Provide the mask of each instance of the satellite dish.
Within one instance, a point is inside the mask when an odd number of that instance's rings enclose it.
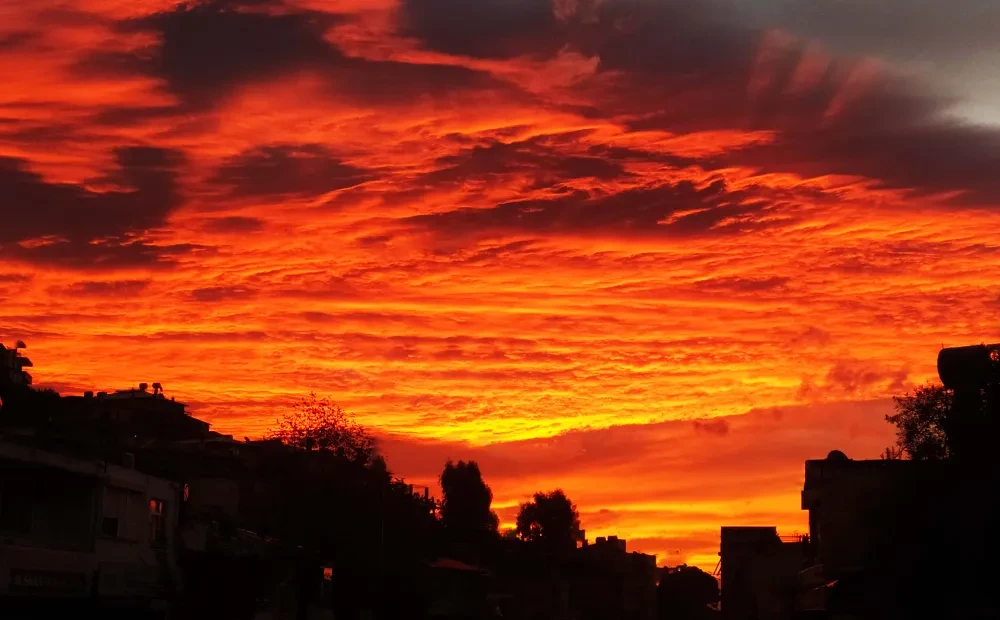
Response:
[[[15,348],[22,349],[27,348],[27,345],[25,344],[23,340],[17,340],[15,344]]]

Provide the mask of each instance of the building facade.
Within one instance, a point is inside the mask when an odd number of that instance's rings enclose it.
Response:
[[[176,483],[147,475],[130,468],[74,458],[0,440],[0,604],[7,607],[87,604],[141,610],[160,610],[180,586],[174,547],[181,490]]]
[[[982,537],[988,528],[987,516],[970,504],[976,493],[989,491],[971,487],[953,461],[879,460],[852,460],[835,450],[827,459],[806,461],[802,508],[809,511],[811,542],[808,571],[802,577],[813,576],[813,590],[823,594],[810,600],[832,614],[848,618],[864,618],[906,613],[947,613],[962,608],[966,614],[979,607],[971,573],[946,567],[982,565]]]
[[[721,604],[722,616],[727,620],[783,620],[793,617],[793,605],[798,582],[798,575],[806,559],[809,542],[808,537],[780,537],[775,527],[745,527],[737,526],[721,528],[720,568],[721,572]]]
[[[616,536],[597,537],[593,544],[585,544],[576,551],[576,556],[567,568],[571,604],[581,619],[631,620],[654,620],[656,616],[656,589],[657,579],[656,556],[642,553],[627,551],[627,541]]]

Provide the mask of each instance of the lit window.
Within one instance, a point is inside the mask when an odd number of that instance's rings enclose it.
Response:
[[[152,498],[149,501],[150,523],[150,542],[156,544],[161,544],[165,542],[165,519],[166,515],[165,504],[163,500]]]

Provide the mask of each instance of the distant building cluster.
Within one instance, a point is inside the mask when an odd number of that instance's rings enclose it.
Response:
[[[443,595],[437,598],[442,618],[480,618],[484,617],[543,618],[557,620],[655,620],[657,616],[657,583],[661,569],[657,568],[655,555],[626,551],[626,540],[612,536],[598,538],[591,544],[586,542],[567,557],[558,574],[542,571],[521,570],[496,573],[484,567],[472,566],[452,560],[435,562],[435,569],[443,578],[435,580],[437,588],[443,588]],[[474,611],[478,608],[475,592],[494,603],[493,608],[503,610],[497,615],[482,616]]]
[[[214,432],[154,383],[123,390],[69,397],[31,389],[30,362],[20,341],[14,349],[0,347],[0,613],[57,614],[118,610],[130,617],[165,617],[169,609],[181,617],[242,618],[332,617],[333,587],[353,569],[331,565],[319,551],[263,535],[279,516],[296,528],[302,515],[288,515],[281,504],[288,481],[327,483],[342,463],[334,453],[294,448],[275,440],[252,441]],[[806,460],[800,508],[809,512],[809,533],[782,537],[775,527],[723,526],[720,541],[721,605],[695,610],[697,618],[721,616],[724,620],[870,619],[922,617],[999,618],[993,594],[998,548],[995,500],[1000,464],[989,447],[998,434],[997,420],[983,413],[983,395],[1000,391],[1000,348],[974,347],[957,352],[944,349],[938,361],[942,380],[954,390],[957,404],[947,427],[959,447],[948,460],[854,460],[834,449],[824,460]],[[658,581],[672,574],[657,568],[655,556],[627,551],[626,540],[610,535],[584,542],[553,564],[536,561],[539,556],[505,556],[489,569],[444,556],[411,570],[432,618],[542,618],[560,620],[653,620],[657,617]],[[433,522],[435,507],[428,494],[387,476],[407,505]],[[188,609],[176,607],[182,590]],[[384,502],[384,485],[374,495]]]
[[[0,349],[4,405],[0,419],[0,612],[73,616],[83,612],[108,617],[113,610],[129,618],[147,617],[272,618],[330,618],[331,587],[352,568],[333,566],[314,550],[258,534],[252,523],[267,528],[270,519],[282,511],[281,492],[292,470],[300,481],[312,471],[318,481],[335,467],[333,454],[290,447],[276,440],[239,440],[212,430],[154,382],[127,389],[70,396],[29,389],[31,379],[23,369],[32,365],[17,349]],[[655,556],[626,551],[626,540],[611,536],[584,543],[566,558],[559,574],[525,572],[520,565],[501,573],[446,557],[426,565],[415,578],[435,618],[519,617],[576,620],[655,620],[658,571]],[[405,492],[433,506],[427,488]],[[182,593],[188,607],[176,604]],[[510,616],[497,616],[502,607]]]

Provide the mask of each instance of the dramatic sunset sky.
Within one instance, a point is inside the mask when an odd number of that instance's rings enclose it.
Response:
[[[619,534],[663,563],[714,567],[721,524],[776,525],[785,533],[806,530],[799,503],[804,461],[838,447],[854,458],[871,458],[892,441],[890,397],[934,377],[938,348],[997,340],[1000,335],[1000,42],[1000,3],[993,0],[219,0],[178,5],[166,0],[0,0],[0,342],[27,341],[37,383],[71,394],[157,381],[221,432],[258,438],[286,405],[310,390],[334,398],[379,435],[391,469],[417,483],[432,483],[447,458],[478,459],[506,524],[530,492],[562,487],[578,505],[589,536]]]

